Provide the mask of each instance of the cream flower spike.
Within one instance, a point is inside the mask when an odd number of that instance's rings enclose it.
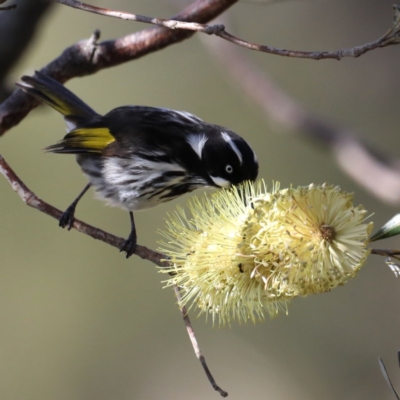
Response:
[[[337,286],[342,285],[357,274],[370,252],[367,248],[368,238],[372,229],[372,223],[365,223],[366,211],[361,205],[353,207],[353,195],[342,191],[339,187],[326,184],[280,190],[277,182],[268,193],[263,180],[256,183],[246,183],[228,190],[222,190],[208,197],[194,198],[189,201],[190,216],[180,207],[168,218],[166,231],[162,232],[167,241],[161,250],[169,257],[171,269],[161,271],[173,273],[167,284],[181,286],[184,305],[196,306],[200,311],[211,315],[213,320],[218,319],[220,323],[263,319],[266,312],[273,317],[281,310],[287,310],[288,303],[293,297],[326,292]]]

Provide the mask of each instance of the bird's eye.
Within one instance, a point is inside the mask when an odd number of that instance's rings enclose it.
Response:
[[[230,165],[226,165],[225,169],[228,174],[229,172],[229,174],[233,172],[233,167]]]

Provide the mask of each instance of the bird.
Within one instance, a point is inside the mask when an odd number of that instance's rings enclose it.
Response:
[[[34,76],[23,76],[17,86],[62,114],[67,127],[67,133],[62,140],[44,149],[49,152],[61,154],[75,154],[77,162],[88,179],[88,183],[63,214],[59,221],[59,225],[70,230],[73,224],[76,206],[84,194],[93,186],[97,196],[111,206],[117,206],[129,212],[131,231],[119,251],[125,252],[127,258],[134,254],[137,243],[137,235],[133,212],[153,207],[201,187],[226,188],[248,180],[253,181],[257,178],[259,166],[256,154],[247,142],[240,136],[228,128],[208,123],[188,112],[169,109],[137,105],[116,107],[104,115],[99,114],[63,85],[44,73],[36,71]]]

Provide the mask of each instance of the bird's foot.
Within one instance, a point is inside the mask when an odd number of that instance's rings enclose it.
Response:
[[[126,258],[128,258],[132,256],[135,252],[137,244],[136,238],[133,238],[129,237],[124,243],[120,249],[120,252],[126,252]]]
[[[71,230],[75,217],[74,219],[75,209],[75,205],[70,205],[72,206],[69,206],[65,212],[64,212],[59,221],[59,226],[63,228],[67,227],[68,230]]]

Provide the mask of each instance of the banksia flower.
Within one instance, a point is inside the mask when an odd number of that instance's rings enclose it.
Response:
[[[279,185],[275,184],[271,191],[267,191],[263,182],[249,183],[227,190],[222,190],[208,197],[194,198],[189,202],[190,217],[181,207],[169,217],[164,235],[167,239],[161,250],[169,257],[171,268],[162,271],[172,273],[168,285],[178,285],[181,289],[185,306],[189,303],[223,323],[236,319],[240,321],[262,319],[267,311],[272,317],[282,310],[286,310],[289,302],[293,297],[326,292],[354,277],[364,263],[369,253],[367,246],[372,223],[365,223],[366,211],[361,205],[353,207],[353,195],[331,185],[310,186],[279,190]]]

